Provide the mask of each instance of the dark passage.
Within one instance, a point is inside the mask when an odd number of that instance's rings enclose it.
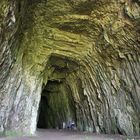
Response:
[[[76,123],[75,114],[75,110],[73,100],[70,92],[69,89],[64,81],[49,81],[44,89],[42,93],[39,110],[38,122],[37,127],[47,129],[47,128],[60,129],[69,127],[70,123]]]
[[[52,56],[48,64],[51,69],[50,74],[50,76],[48,76],[48,80],[47,84],[43,88],[40,104],[38,116],[38,122],[37,127],[40,128],[56,128],[60,129],[69,127],[70,123],[74,123],[76,126],[76,110],[74,104],[74,102],[71,89],[69,86],[69,84],[66,79],[69,74],[77,69],[77,65],[75,62],[68,60],[65,58],[61,58],[56,56]]]
[[[39,108],[39,116],[38,121],[37,128],[47,128],[46,120],[47,118],[46,119],[47,115],[46,117],[47,107],[48,109],[47,101],[46,97],[43,97],[42,95]]]

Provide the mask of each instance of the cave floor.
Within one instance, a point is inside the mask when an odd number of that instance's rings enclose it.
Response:
[[[6,137],[0,138],[0,140],[140,140],[140,137],[134,137],[136,138],[122,136],[120,135],[104,135],[94,134],[83,132],[70,131],[62,130],[51,130],[39,129],[36,134],[36,136],[16,137]]]

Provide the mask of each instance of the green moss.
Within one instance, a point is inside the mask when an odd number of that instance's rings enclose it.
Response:
[[[0,3],[0,12],[1,10],[0,15],[0,27],[1,27],[4,21],[4,19],[7,15],[9,10],[9,1],[7,0],[1,0]]]
[[[70,118],[75,118],[74,106],[72,100],[75,100],[78,113],[78,126],[80,129],[89,130],[92,126],[94,130],[93,124],[88,124],[91,116],[94,122],[97,115],[93,116],[96,112],[89,113],[94,105],[96,111],[101,113],[102,109],[103,99],[98,99],[98,93],[105,96],[110,89],[110,94],[116,96],[120,87],[119,80],[120,77],[116,74],[116,76],[110,78],[110,75],[114,75],[120,67],[122,60],[120,60],[120,51],[123,57],[128,52],[135,50],[133,47],[136,41],[136,31],[133,31],[133,25],[128,24],[129,22],[117,13],[120,9],[120,5],[114,1],[100,1],[95,3],[90,1],[75,1],[73,6],[71,3],[73,1],[59,0],[37,0],[34,4],[33,0],[28,7],[24,21],[23,34],[20,44],[20,48],[18,56],[22,61],[23,75],[31,77],[36,77],[43,80],[43,84],[47,85],[44,90],[43,96],[47,97],[47,106],[48,110],[46,111],[45,118],[47,127],[54,127],[58,126],[61,127],[62,123]],[[103,131],[108,131],[108,128],[103,127]],[[86,111],[81,110],[82,105]],[[69,76],[73,76],[72,77],[68,82]],[[111,128],[116,131],[114,126]],[[84,91],[88,89],[90,91]],[[86,118],[86,114],[89,118]]]

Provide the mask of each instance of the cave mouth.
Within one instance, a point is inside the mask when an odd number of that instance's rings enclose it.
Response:
[[[74,122],[75,126],[76,125],[75,112],[75,110],[72,97],[69,90],[66,86],[65,82],[63,81],[48,81],[47,85],[45,87],[42,92],[39,108],[38,115],[38,119],[37,128],[46,129],[64,129],[70,127],[71,124],[69,124]]]
[[[76,110],[74,104],[74,102],[71,89],[70,88],[66,81],[66,76],[74,70],[75,70],[76,67],[73,67],[75,63],[71,61],[66,61],[66,59],[55,56],[54,58],[54,56],[50,58],[50,62],[49,63],[53,70],[51,74],[48,78],[48,81],[46,85],[44,86],[43,86],[40,103],[39,106],[38,117],[37,128],[46,129],[60,129],[69,128],[72,122],[76,128]]]

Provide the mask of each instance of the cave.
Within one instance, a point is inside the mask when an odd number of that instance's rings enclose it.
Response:
[[[40,104],[39,109],[39,114],[37,127],[40,128],[47,129],[51,128],[52,129],[65,129],[69,126],[65,126],[69,123],[67,122],[74,121],[75,123],[75,112],[74,107],[72,101],[71,93],[67,93],[69,92],[68,89],[65,89],[64,81],[48,81],[47,85],[45,87],[42,92]]]
[[[59,129],[66,128],[69,121],[74,121],[77,130],[105,134],[140,135],[140,55],[140,9],[139,0],[122,0],[118,1],[114,0],[49,0],[0,0],[0,90],[0,136],[10,135],[31,135],[36,133],[37,128],[52,129]]]
[[[68,123],[73,122],[74,122],[76,126],[76,112],[74,104],[74,102],[70,88],[66,81],[67,75],[77,69],[77,64],[74,62],[65,58],[58,56],[51,56],[50,59],[49,64],[52,70],[47,82],[46,85],[43,85],[42,90],[41,97],[38,114],[38,120],[37,127],[39,128],[50,129],[48,128],[57,129],[64,129],[68,128],[70,124]]]

